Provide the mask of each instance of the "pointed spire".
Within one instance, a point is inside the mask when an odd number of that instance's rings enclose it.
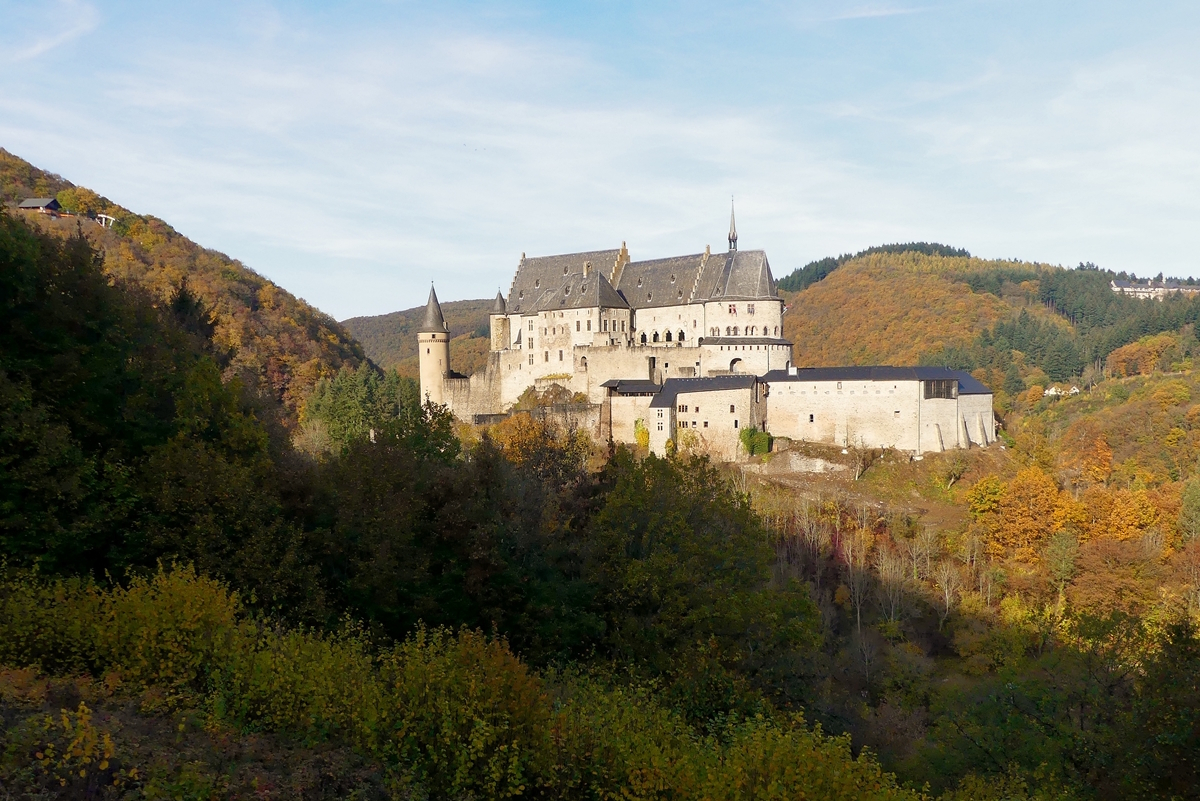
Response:
[[[732,252],[737,250],[737,233],[732,195],[731,197],[731,218],[729,234],[728,233],[729,248]]]
[[[431,288],[424,318],[422,325],[417,333],[443,333],[448,331],[436,293],[431,282]]]
[[[493,308],[492,313],[498,315],[506,314],[506,303],[504,298],[499,289],[498,289]]]

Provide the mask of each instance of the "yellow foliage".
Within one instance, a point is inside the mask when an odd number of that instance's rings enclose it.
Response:
[[[1036,403],[1044,398],[1044,390],[1042,386],[1035,384],[1028,389],[1025,399],[1027,403],[1032,404]]]

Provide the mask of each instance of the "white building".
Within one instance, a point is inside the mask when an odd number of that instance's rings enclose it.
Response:
[[[918,454],[991,443],[996,438],[990,391],[965,372],[936,368],[858,367],[797,370],[792,364],[792,344],[782,337],[783,307],[764,251],[737,251],[737,231],[731,215],[728,251],[633,262],[624,244],[620,249],[520,259],[507,299],[498,292],[490,319],[491,345],[486,368],[468,378],[450,370],[449,332],[433,289],[418,336],[421,395],[446,406],[460,419],[476,423],[506,413],[528,389],[544,390],[556,385],[586,399],[595,413],[586,423],[598,439],[633,443],[644,426],[652,452],[666,453],[670,441],[725,459],[737,458],[741,432],[751,427],[789,438],[845,446],[889,447]]]
[[[790,369],[770,372],[761,378],[768,385],[768,427],[773,435],[846,447],[875,447],[892,448],[917,454],[992,444],[996,437],[991,391],[966,372],[937,367],[839,367]]]

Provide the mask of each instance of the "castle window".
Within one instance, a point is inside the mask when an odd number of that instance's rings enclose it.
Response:
[[[581,327],[581,323],[578,319],[576,322],[576,331],[579,332]],[[589,330],[590,328],[590,322],[589,324]]]
[[[528,326],[529,331],[532,332],[534,331],[534,321],[530,319]]]
[[[528,363],[531,365],[535,364],[534,363],[534,357],[532,353],[531,353],[528,358]]]
[[[665,341],[670,342],[672,341],[672,333],[668,330],[665,335]]]
[[[643,332],[640,337],[640,341],[643,345],[647,343],[647,337],[645,333]]]
[[[733,328],[733,335],[738,337],[739,333],[739,329],[736,325]]]
[[[427,346],[427,354],[431,353],[430,352],[430,350]]]
[[[678,333],[678,338],[677,336],[678,341],[683,342],[685,338],[685,333],[681,329]]]
[[[640,287],[641,287],[643,283],[643,279],[641,278],[639,278],[637,282],[637,286]]]
[[[681,404],[677,406],[677,411],[682,412],[687,412],[688,410],[688,406],[686,405]]]
[[[538,280],[535,280],[535,288],[540,288],[540,279],[536,279]]]
[[[814,422],[814,414],[809,414],[809,422],[812,423]]]
[[[548,351],[544,351],[544,362],[548,363],[549,359],[549,351],[547,350]]]
[[[655,331],[652,338],[655,343],[659,342],[659,332]]]
[[[670,278],[671,283],[675,283],[676,281],[676,277],[673,273],[672,275],[671,273]]]
[[[728,314],[736,316],[737,312],[736,311],[736,304],[729,304],[728,309]]]
[[[747,304],[747,314],[751,314],[751,315],[755,313],[755,305],[753,304]]]
[[[587,321],[587,325],[586,327],[589,332],[592,330],[592,322],[589,318]]]
[[[563,350],[560,349],[558,352],[558,358],[561,363],[564,359],[564,354]]]
[[[606,318],[602,320],[602,331],[607,333],[608,329],[608,321]]]
[[[730,412],[731,413],[735,413],[735,405],[731,404],[729,408]]]
[[[703,427],[707,429],[709,425],[708,421],[704,421],[703,423]]]
[[[663,428],[663,424],[661,420],[657,424],[657,430],[662,432]]]
[[[726,336],[730,336],[732,332],[732,328],[728,326],[727,326],[725,332]]]
[[[895,410],[894,413],[894,418],[899,418],[900,416],[900,412],[899,410]]]
[[[624,332],[626,331],[626,321],[622,319],[621,324],[621,331]]]
[[[925,399],[952,399],[957,397],[957,385],[958,383],[956,379],[940,379],[938,380],[930,380],[925,382],[925,391],[924,395]]]
[[[736,418],[733,422],[734,422],[734,427],[735,429],[739,428],[739,422]]]

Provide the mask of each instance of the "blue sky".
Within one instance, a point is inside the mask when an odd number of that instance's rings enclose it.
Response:
[[[166,3],[0,0],[0,146],[138,211],[161,217],[201,244],[226,252],[340,319],[419,305],[434,279],[442,299],[485,297],[508,287],[519,255],[628,246],[636,259],[723,248],[730,196],[736,194],[741,247],[766,249],[777,277],[816,258],[894,241],[931,240],[967,248],[975,255],[1072,265],[1084,261],[1141,274],[1200,275],[1200,4],[1193,2],[922,2],[915,0],[707,3]]]

